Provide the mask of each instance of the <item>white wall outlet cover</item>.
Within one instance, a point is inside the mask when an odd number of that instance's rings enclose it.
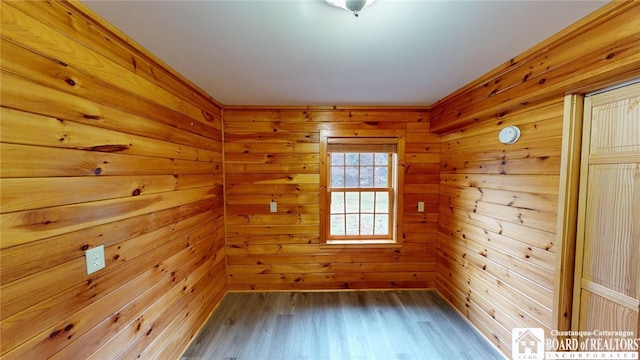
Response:
[[[274,213],[277,212],[277,202],[270,202],[270,212]]]
[[[85,251],[85,255],[87,275],[91,274],[105,267],[105,262],[104,247],[105,246],[101,245]]]
[[[518,126],[509,126],[502,129],[499,134],[499,139],[501,143],[506,144],[513,144],[519,140],[521,132]]]

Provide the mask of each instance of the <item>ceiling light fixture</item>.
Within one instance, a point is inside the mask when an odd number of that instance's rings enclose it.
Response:
[[[359,16],[359,12],[363,10],[368,6],[376,0],[326,0],[326,2],[334,6],[353,12],[354,16],[357,17]]]

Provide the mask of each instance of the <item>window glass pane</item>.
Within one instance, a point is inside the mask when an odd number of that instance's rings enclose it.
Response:
[[[374,233],[374,215],[372,214],[362,214],[361,217],[360,231],[361,235],[373,235]]]
[[[388,167],[377,166],[375,167],[375,171],[374,182],[373,187],[380,188],[387,188],[389,185],[389,180]]]
[[[344,167],[340,167],[334,166],[332,167],[331,168],[331,187],[343,188],[344,186]]]
[[[360,227],[359,215],[357,214],[349,214],[347,215],[346,216],[346,235],[359,235]]]
[[[375,212],[378,213],[390,213],[389,208],[389,194],[386,192],[376,192],[376,197]]]
[[[332,192],[331,195],[331,208],[330,210],[331,214],[345,213],[345,201],[344,197],[345,193],[343,192]]]
[[[373,167],[371,166],[364,166],[360,168],[360,187],[363,187],[368,188],[373,187]]]
[[[346,153],[345,156],[345,161],[346,165],[358,165],[359,163],[359,153]]]
[[[374,234],[377,235],[388,235],[390,234],[389,229],[389,216],[385,214],[376,214],[375,219],[375,227]]]
[[[395,205],[390,203],[395,197],[394,193],[395,189],[390,189],[395,185],[396,157],[394,150],[397,146],[386,140],[374,139],[370,142],[359,140],[351,141],[347,139],[343,142],[336,138],[328,141],[327,145],[328,155],[325,154],[327,163],[322,162],[324,169],[320,170],[328,176],[321,180],[323,196],[329,195],[326,218],[321,222],[326,223],[327,240],[339,242],[343,240],[361,240],[374,242],[384,239],[388,239],[394,231],[393,209]]]
[[[387,153],[376,153],[375,156],[375,165],[388,165],[389,163],[389,154]]]
[[[344,164],[344,160],[345,154],[343,153],[332,153],[330,154],[331,160],[331,165],[342,165]]]
[[[337,236],[341,235],[345,235],[345,216],[343,215],[331,215],[330,220],[331,224],[330,225],[330,235],[334,235]]]
[[[360,156],[360,164],[363,165],[373,165],[374,158],[374,154],[372,153],[361,153]]]
[[[358,213],[360,210],[359,204],[360,202],[360,198],[359,200],[360,193],[358,192],[350,192],[346,193],[346,212],[349,213]]]
[[[372,192],[362,192],[361,195],[361,212],[364,213],[373,213],[374,211],[374,193]]]
[[[345,172],[345,187],[350,188],[355,188],[359,186],[359,169],[358,167],[354,167],[350,166],[352,167],[346,167]]]

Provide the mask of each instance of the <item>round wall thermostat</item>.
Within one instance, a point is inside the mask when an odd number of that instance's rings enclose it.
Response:
[[[520,136],[520,129],[516,126],[509,126],[502,129],[499,134],[499,139],[501,143],[506,144],[513,144],[518,141],[518,140]]]

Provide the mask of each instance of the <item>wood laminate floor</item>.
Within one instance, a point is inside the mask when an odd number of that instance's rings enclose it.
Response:
[[[361,292],[322,292],[228,293],[202,330],[183,356],[182,360],[209,359],[267,360],[274,359],[339,360],[362,359],[505,359],[478,332],[435,291],[365,291]]]

